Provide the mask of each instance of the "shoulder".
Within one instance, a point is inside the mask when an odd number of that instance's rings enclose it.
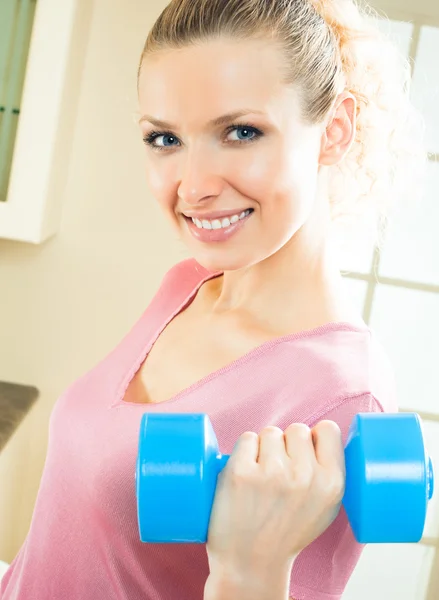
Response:
[[[397,412],[395,374],[388,356],[374,331],[365,326],[364,328],[354,327],[347,324],[332,324],[306,333],[287,344],[289,368],[287,387],[296,399],[294,403],[296,408],[299,402],[302,414],[307,415],[309,423],[316,422],[330,414],[368,412],[372,411],[387,412]]]

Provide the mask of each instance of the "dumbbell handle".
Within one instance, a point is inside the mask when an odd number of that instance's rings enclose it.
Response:
[[[427,494],[428,500],[431,500],[433,495],[434,489],[434,471],[432,462],[431,457],[428,457],[427,478]],[[231,455],[223,454],[217,454],[217,470],[218,474],[224,469]]]

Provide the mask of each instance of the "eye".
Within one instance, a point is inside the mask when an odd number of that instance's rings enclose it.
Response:
[[[262,136],[262,132],[255,128],[247,125],[235,125],[231,125],[227,130],[227,134],[236,134],[238,139],[231,139],[232,142],[244,143],[253,141]]]
[[[155,149],[160,150],[168,148],[177,146],[178,138],[169,132],[161,132],[153,131],[147,135],[143,139],[144,143],[150,146]]]

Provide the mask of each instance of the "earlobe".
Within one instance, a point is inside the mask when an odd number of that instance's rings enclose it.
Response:
[[[329,166],[339,163],[349,151],[355,138],[356,128],[356,100],[354,96],[348,92],[343,92],[337,99],[336,103],[331,113],[326,127],[321,139],[321,150],[319,160],[319,164]]]

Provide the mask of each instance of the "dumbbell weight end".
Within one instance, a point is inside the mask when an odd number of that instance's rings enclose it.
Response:
[[[356,539],[359,543],[418,543],[422,537],[425,525],[428,503],[433,496],[434,486],[433,464],[426,450],[421,420],[416,413],[398,413],[394,414],[364,413],[355,416],[350,426],[345,451],[346,475],[346,486],[343,504]]]

